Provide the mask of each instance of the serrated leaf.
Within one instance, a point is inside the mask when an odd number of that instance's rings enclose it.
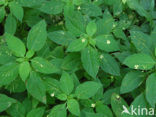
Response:
[[[75,93],[77,97],[77,98],[82,99],[88,99],[96,94],[98,90],[101,86],[102,85],[92,81],[87,81],[87,82],[81,84],[77,86]]]
[[[38,72],[47,74],[56,73],[57,73],[58,69],[51,63],[47,60],[43,58],[39,57],[36,57],[31,60],[31,65],[32,63],[33,68],[35,68]]]
[[[134,72],[128,72],[123,79],[122,82],[120,90],[121,95],[122,94],[127,93],[132,91],[141,85],[145,78],[144,74],[142,72],[136,71],[132,71]]]
[[[8,33],[6,33],[5,36],[8,47],[17,57],[24,57],[26,50],[24,43],[19,39],[16,37]]]
[[[80,109],[78,101],[74,99],[69,99],[67,102],[67,107],[68,109],[73,115],[80,116]]]
[[[87,73],[95,79],[99,69],[99,63],[98,52],[94,49],[92,47],[88,47],[84,49],[81,54],[81,59],[83,66]]]
[[[73,79],[72,78],[68,73],[64,72],[63,71],[60,81],[60,87],[63,92],[68,95],[73,91],[74,87]]]
[[[139,54],[134,54],[129,56],[124,60],[124,64],[133,69],[148,70],[152,68],[153,68],[153,67],[156,63],[151,56],[146,54],[138,53]]]
[[[33,28],[29,31],[27,39],[27,46],[29,50],[38,51],[43,47],[45,43],[47,38],[46,23],[43,19],[42,21],[41,21],[32,27]]]
[[[39,75],[37,73],[33,72],[30,73],[30,78],[28,79],[27,84],[26,86],[29,93],[36,99],[40,101],[41,101],[41,102],[46,104],[46,89],[44,83],[41,79]]]

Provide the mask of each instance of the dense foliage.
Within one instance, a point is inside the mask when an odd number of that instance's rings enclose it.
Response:
[[[133,105],[135,107],[139,106],[143,108],[155,108],[156,100],[156,17],[155,0],[0,0],[0,87],[0,117],[138,117],[138,115],[122,114],[123,106],[128,109]],[[140,117],[148,117],[146,114]]]

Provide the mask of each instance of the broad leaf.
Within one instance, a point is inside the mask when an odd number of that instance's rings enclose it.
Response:
[[[74,99],[69,99],[67,102],[67,107],[68,109],[73,115],[80,116],[80,109],[78,101]]]
[[[37,73],[33,72],[30,73],[30,78],[28,79],[27,84],[26,86],[29,93],[36,99],[44,103],[46,103],[46,89],[44,83],[41,79],[39,75]]]
[[[12,1],[14,2],[10,2],[9,5],[11,13],[20,21],[22,22],[23,17],[24,13],[23,9],[18,2]]]
[[[26,81],[27,77],[28,78],[31,68],[29,62],[25,61],[26,62],[22,62],[19,67],[19,74],[22,80],[25,81]]]
[[[17,23],[15,18],[10,14],[10,16],[9,14],[6,20],[4,28],[6,33],[13,34],[11,35],[15,34],[17,26]]]
[[[29,32],[27,39],[27,46],[29,50],[39,51],[44,45],[46,41],[47,37],[46,24],[47,23],[43,20],[41,21],[32,27],[32,28]]]
[[[52,109],[49,115],[47,116],[52,117],[67,117],[67,112],[66,111],[65,104],[61,104],[59,105],[58,105],[52,108]]]
[[[7,96],[3,94],[0,94],[0,106],[1,104],[0,108],[0,112],[2,112],[6,110],[8,108],[14,103],[16,103],[16,100]]]
[[[19,39],[18,38],[7,33],[8,34],[5,34],[6,41],[9,49],[18,57],[24,57],[25,53],[26,53],[26,49],[24,43]]]
[[[134,72],[130,72],[126,74],[126,75],[122,81],[121,88],[120,89],[120,93],[124,94],[125,93],[131,92],[132,91],[141,85],[145,78],[144,73],[137,71],[132,71]]]
[[[101,54],[100,57],[101,60],[100,61],[101,64],[100,65],[102,69],[103,70],[107,73],[118,76],[120,75],[120,68],[118,63],[117,62],[111,55],[107,54],[103,53],[105,54]]]
[[[88,99],[96,94],[98,90],[101,86],[101,84],[91,81],[88,81],[79,85],[78,86],[76,89],[75,93],[77,97],[77,98],[82,99]]]
[[[129,56],[124,60],[124,64],[131,68],[136,69],[144,70],[148,70],[152,68],[153,68],[156,63],[151,56],[146,54],[138,53],[139,54],[134,54]]]
[[[37,70],[39,72],[47,74],[56,73],[57,73],[58,69],[51,63],[47,60],[43,58],[39,57],[36,57],[31,60],[31,65],[32,63],[33,69],[34,67],[36,71]]]
[[[156,88],[156,83],[155,85],[156,81],[156,73],[151,74],[150,77],[149,75],[147,80],[146,83],[146,98],[149,103],[152,107],[155,107],[156,101],[156,93],[154,91]]]
[[[96,46],[100,49],[105,51],[108,52],[118,51],[119,50],[119,46],[117,42],[112,35],[101,35],[99,36],[98,36],[95,38],[96,42]]]
[[[83,38],[79,39],[77,39],[72,41],[69,45],[67,49],[68,52],[76,52],[80,51],[86,47],[88,42],[87,43],[87,39]]]
[[[96,76],[98,72],[99,68],[99,63],[98,52],[96,50],[91,47],[88,47],[84,49],[81,54],[81,60],[84,68],[88,74],[94,78],[96,78]]]
[[[74,87],[73,79],[72,78],[68,73],[64,72],[63,73],[60,80],[60,87],[63,92],[68,95],[73,91]]]
[[[0,66],[0,86],[9,84],[14,80],[15,80],[18,75],[18,64],[14,63],[8,63],[2,66]]]

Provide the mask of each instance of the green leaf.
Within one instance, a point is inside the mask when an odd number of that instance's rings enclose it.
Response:
[[[79,85],[78,86],[76,89],[75,93],[77,97],[77,98],[82,99],[88,99],[96,94],[98,90],[101,86],[102,85],[92,81],[87,81]]]
[[[0,5],[4,5],[5,4],[5,0],[1,0],[0,3]]]
[[[6,18],[4,29],[5,29],[5,33],[9,33],[13,35],[15,34],[17,25],[16,19],[10,14],[7,16],[7,20]]]
[[[113,6],[113,14],[116,16],[120,15],[122,12],[123,8],[122,4],[122,0],[115,0]]]
[[[155,85],[156,81],[156,73],[152,73],[154,74],[149,75],[146,81],[146,98],[149,103],[152,107],[155,107],[156,101],[156,93],[154,91],[156,88],[156,83]]]
[[[32,65],[35,70],[41,73],[49,74],[53,73],[57,73],[58,69],[51,63],[47,60],[43,58],[39,57],[36,57],[32,59],[31,62]]]
[[[44,107],[39,107],[41,108],[36,108],[31,110],[27,115],[26,117],[43,117],[45,109]]]
[[[44,103],[46,103],[46,89],[44,83],[41,79],[39,75],[37,73],[33,72],[30,73],[30,78],[28,79],[27,84],[26,86],[29,93],[36,99]]]
[[[103,53],[105,54],[101,54],[100,57],[101,61],[100,59],[101,65],[100,65],[102,69],[103,70],[107,73],[118,76],[120,75],[120,68],[118,63],[117,62],[111,55],[107,54]]]
[[[106,90],[103,96],[102,102],[103,100],[104,104],[110,104],[111,102],[111,97],[113,93],[119,94],[120,92],[120,88],[119,87],[113,88]]]
[[[85,3],[87,4],[83,4],[81,7],[83,8],[81,8],[83,13],[89,16],[98,17],[96,16],[101,16],[102,15],[102,11],[101,8],[94,4],[90,3]]]
[[[9,5],[11,13],[20,21],[22,22],[23,17],[24,13],[23,9],[18,2],[12,1],[14,2],[10,2]]]
[[[123,106],[125,106],[128,110],[128,106],[124,99],[117,94],[113,94],[111,98],[111,104],[113,111],[117,117],[123,117],[123,112],[122,114],[123,110]],[[129,115],[125,113],[124,113],[124,115]]]
[[[19,67],[19,74],[22,80],[25,82],[28,77],[31,70],[31,69],[30,65],[28,61],[24,61],[26,62],[22,62]]]
[[[80,12],[75,12],[73,13],[68,13],[68,16],[65,17],[66,21],[65,24],[67,29],[76,36],[79,36],[85,33],[85,22],[84,18]]]
[[[87,26],[86,29],[87,34],[90,36],[92,36],[96,33],[97,29],[96,23],[94,21],[90,21]]]
[[[131,31],[130,34],[131,34],[131,38],[132,42],[135,46],[138,51],[140,52],[152,54],[153,52],[151,50],[152,44],[152,40],[149,35],[145,34],[140,31]]]
[[[4,64],[3,65],[9,62],[11,62],[15,60],[15,56],[14,58],[11,51],[5,44],[5,46],[1,46],[0,49],[0,64]]]
[[[17,57],[24,57],[26,50],[24,43],[19,39],[16,37],[10,34],[6,33],[5,36],[8,47]]]
[[[132,72],[128,72],[123,79],[122,82],[120,90],[121,95],[122,94],[127,93],[132,91],[141,85],[145,78],[144,74],[142,72],[138,71],[134,71]]]
[[[0,94],[0,106],[1,104],[0,108],[0,112],[2,112],[9,108],[13,103],[16,103],[16,99],[15,101],[14,99],[7,96],[3,94]]]
[[[128,0],[126,1],[128,6],[128,7],[132,9],[133,10],[134,10],[140,15],[145,17],[149,19],[150,18],[148,12],[144,9],[142,5],[140,5],[138,0],[133,1],[135,0]]]
[[[56,96],[61,93],[60,86],[60,82],[58,80],[51,78],[47,78],[44,80],[47,92],[51,95],[52,94],[56,95]]]
[[[23,7],[32,7],[32,8],[36,8],[36,7],[38,8],[39,6],[42,5],[42,3],[44,2],[44,0],[17,0],[19,4],[20,3]],[[38,7],[37,6],[38,6]]]
[[[108,10],[106,9],[103,15],[103,18],[98,20],[96,23],[97,25],[97,33],[95,34],[100,35],[105,35],[109,34],[112,30],[113,28],[114,20],[112,16]]]
[[[118,51],[119,50],[119,46],[117,42],[112,35],[101,35],[95,38],[96,41],[96,45],[98,48],[107,52],[111,52]]]
[[[80,54],[78,53],[71,53],[67,55],[63,60],[62,64],[61,65],[61,69],[69,71],[76,71],[79,67],[81,64]]]
[[[81,39],[77,39],[72,41],[69,45],[67,49],[67,52],[76,52],[80,51],[86,47],[88,43],[87,40],[88,39],[82,38]]]
[[[99,105],[97,105],[96,108],[96,112],[98,113],[102,113],[104,117],[113,117],[112,111],[111,110],[108,106],[101,104]]]
[[[47,38],[46,23],[43,19],[42,21],[41,21],[32,27],[33,28],[29,31],[27,39],[27,46],[29,50],[38,51],[43,47],[45,43]]]
[[[60,88],[64,93],[68,95],[73,91],[74,87],[73,79],[72,78],[68,73],[64,72],[63,71],[60,81]]]
[[[94,78],[96,78],[96,76],[98,72],[99,68],[99,63],[98,52],[96,50],[91,47],[88,47],[84,49],[81,54],[81,60],[84,68],[88,74]]]
[[[45,13],[49,14],[54,15],[58,14],[62,12],[63,8],[64,5],[62,1],[54,0],[50,1],[45,1],[40,5],[42,6],[38,8],[39,10]]]
[[[6,14],[5,7],[0,7],[0,15],[1,13],[0,18],[0,24],[2,22]]]
[[[70,42],[74,40],[75,38],[71,33],[63,31],[56,31],[48,33],[48,38],[54,42],[60,45],[62,45],[67,46]]]
[[[49,115],[47,116],[52,117],[67,117],[67,112],[66,111],[65,104],[61,104],[59,105],[55,105],[57,106],[53,107]]]
[[[80,116],[80,109],[78,101],[74,99],[69,99],[67,102],[67,107],[68,109],[73,115]]]
[[[26,57],[29,58],[30,58],[36,53],[34,51],[30,50],[26,53]]]
[[[8,63],[2,66],[0,66],[0,86],[9,84],[14,80],[15,80],[18,75],[18,65],[15,63]]]
[[[149,105],[146,100],[145,95],[146,94],[142,93],[138,96],[137,96],[131,104],[130,108],[132,108],[133,105],[133,108],[138,108],[138,104],[140,108],[145,108],[149,109],[148,106]],[[140,116],[145,117],[150,117],[150,115],[148,116],[145,114]],[[135,117],[137,117],[137,115],[132,115]]]
[[[25,117],[25,109],[24,105],[23,105],[19,102],[17,102],[13,104],[12,103],[11,107],[6,110],[7,114],[8,114],[12,117]]]
[[[151,56],[146,54],[140,53],[136,54],[134,54],[129,56],[124,60],[124,64],[131,68],[136,69],[144,70],[148,70],[152,68],[153,68],[156,63],[152,58]]]
[[[156,47],[156,38],[155,40],[156,34],[156,26],[155,26],[153,31],[151,33],[150,38],[151,36],[153,46]]]
[[[5,90],[6,88],[9,92],[16,93],[20,93],[25,91],[26,89],[25,82],[22,81],[20,77],[17,77],[17,78],[13,80],[10,84],[5,87]]]

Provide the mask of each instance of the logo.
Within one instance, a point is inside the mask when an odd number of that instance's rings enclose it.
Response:
[[[139,105],[138,107],[134,107],[132,104],[129,109],[124,105],[122,106],[123,108],[122,114],[135,115],[150,115],[148,116],[152,115],[151,116],[155,115],[155,111],[154,108],[143,108]]]

